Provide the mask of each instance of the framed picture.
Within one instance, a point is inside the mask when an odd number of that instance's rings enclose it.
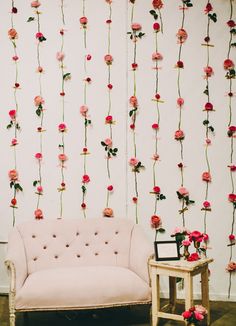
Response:
[[[156,261],[175,260],[179,260],[180,258],[180,253],[179,246],[178,242],[174,241],[155,241],[154,244],[155,255]]]

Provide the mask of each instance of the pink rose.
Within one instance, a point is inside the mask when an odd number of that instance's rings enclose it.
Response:
[[[88,23],[88,21],[87,17],[81,17],[80,20],[81,25],[85,25],[84,26]]]
[[[206,315],[207,313],[207,312],[206,308],[201,305],[195,305],[195,311],[196,311],[202,314],[202,315]]]
[[[203,234],[201,232],[197,231],[194,231],[190,233],[189,236],[189,240],[192,241],[196,241],[201,242],[203,239]]]
[[[187,39],[188,37],[188,35],[185,29],[181,28],[182,29],[179,29],[176,35],[180,44],[184,43]]]
[[[177,101],[177,105],[179,105],[181,107],[184,103],[184,99],[182,98],[178,98]]]
[[[104,0],[109,4],[113,3],[112,2],[112,0]]]
[[[129,164],[134,167],[138,165],[137,164],[139,163],[139,160],[136,158],[132,158],[129,160]]]
[[[211,205],[209,201],[204,201],[203,204],[204,209],[205,208],[209,208]]]
[[[62,153],[63,154],[59,154],[58,157],[58,159],[62,162],[66,161],[68,159],[66,155]]]
[[[191,241],[189,240],[183,240],[182,243],[182,245],[187,246],[191,245]]]
[[[152,60],[155,60],[153,61],[158,60],[163,60],[163,58],[162,54],[158,52],[154,52],[152,55]]]
[[[232,193],[228,195],[228,200],[233,203],[236,202],[236,194]]]
[[[184,132],[182,130],[178,130],[175,132],[175,136],[174,136],[176,140],[183,140],[185,137]]]
[[[105,143],[107,147],[112,147],[112,140],[109,138],[108,138],[104,140],[104,144]]]
[[[38,219],[43,219],[43,213],[41,209],[36,209],[34,212],[35,218]]]
[[[156,229],[160,227],[162,223],[161,218],[159,216],[155,215],[154,214],[151,218],[151,227]]]
[[[43,191],[43,187],[42,186],[38,186],[37,188],[37,192],[40,193],[44,192]]]
[[[17,170],[13,169],[14,170],[10,170],[8,173],[8,174],[10,181],[14,181],[18,180],[18,174]]]
[[[206,234],[202,234],[203,238],[204,241],[208,241],[209,239],[209,235],[205,233]]]
[[[182,187],[178,189],[178,192],[181,194],[179,195],[185,196],[189,195],[189,192],[186,188]]]
[[[112,55],[108,54],[104,56],[104,59],[107,65],[111,65],[113,61],[113,59]]]
[[[163,3],[162,0],[153,0],[152,3],[154,9],[161,9],[163,7]]]
[[[44,38],[44,36],[42,32],[37,32],[35,36],[38,40],[39,39]]]
[[[183,318],[185,319],[189,319],[192,315],[192,314],[188,309],[186,312],[185,310],[182,314]]]
[[[33,8],[37,8],[42,4],[38,1],[32,1],[31,3],[31,7]]]
[[[203,172],[202,176],[202,180],[207,182],[211,182],[212,178],[211,179],[211,174],[208,172]]]
[[[236,262],[231,261],[231,263],[230,261],[226,268],[227,271],[231,272],[236,271]]]
[[[15,120],[16,116],[16,110],[10,110],[9,113],[10,118],[13,120]]]
[[[65,132],[66,130],[66,124],[64,123],[62,123],[58,125],[58,128],[59,132]]]
[[[36,153],[35,156],[36,159],[41,160],[43,156],[42,157],[42,153]]]
[[[210,66],[206,66],[205,68],[204,66],[204,71],[206,75],[206,77],[211,77],[214,73],[213,68]]]
[[[11,145],[14,146],[18,144],[16,137],[15,139],[14,137],[11,141]]]
[[[57,52],[56,57],[57,60],[59,61],[63,61],[65,56],[66,55],[62,52]]]
[[[34,98],[34,102],[35,106],[43,105],[44,104],[44,100],[41,96],[37,96]]]
[[[13,40],[17,38],[18,36],[18,35],[17,31],[13,28],[12,27],[9,31],[8,29],[8,35],[11,40]]]
[[[80,112],[82,116],[86,117],[88,111],[88,107],[86,105],[82,105],[80,108]]]
[[[142,29],[142,28],[141,24],[137,23],[133,23],[131,26],[132,30],[134,31],[138,31]]]
[[[83,175],[82,179],[82,183],[89,183],[90,181],[90,177],[87,175]]]
[[[225,70],[233,69],[235,65],[234,66],[234,62],[230,59],[226,59],[223,64]]]
[[[195,310],[194,313],[196,320],[198,320],[199,321],[204,319],[204,316],[202,314]]]
[[[129,100],[130,105],[134,107],[137,107],[138,103],[137,98],[136,96],[131,96]]]
[[[110,208],[105,208],[103,211],[103,216],[106,217],[113,217],[114,215],[113,210]]]

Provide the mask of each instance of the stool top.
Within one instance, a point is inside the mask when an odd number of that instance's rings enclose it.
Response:
[[[193,271],[203,266],[212,262],[213,262],[213,258],[206,258],[195,261],[192,261],[190,262],[182,259],[173,261],[157,261],[153,259],[150,260],[149,263],[151,267],[157,267],[165,269],[192,271]]]

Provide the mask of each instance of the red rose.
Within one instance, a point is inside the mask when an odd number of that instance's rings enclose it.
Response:
[[[132,63],[132,69],[135,70],[138,68],[138,64],[136,63]]]
[[[131,124],[130,127],[130,129],[134,130],[135,128],[135,124]]]
[[[113,87],[113,85],[112,84],[108,84],[107,86],[109,90],[110,88],[110,91]]]
[[[235,24],[234,20],[229,20],[227,23],[227,25],[231,28],[235,27],[236,26],[236,22]]]
[[[138,199],[137,197],[133,197],[132,200],[134,203],[137,203]]]
[[[89,53],[86,57],[87,60],[90,61],[92,57]]]
[[[234,67],[234,62],[230,59],[226,59],[223,64],[225,70],[233,69]]]
[[[182,315],[184,319],[189,319],[192,315],[192,313],[188,310],[184,312],[183,311]]]
[[[82,179],[82,183],[89,183],[90,181],[90,177],[87,175],[83,175]]]
[[[178,68],[184,68],[184,64],[183,61],[177,61],[176,66]]]
[[[159,127],[160,126],[156,123],[155,123],[153,124],[152,125],[152,129],[157,130]]]
[[[154,31],[159,32],[160,30],[160,24],[156,22],[153,24],[153,27]]]
[[[161,9],[163,7],[163,3],[162,0],[153,0],[152,3],[154,9]]]
[[[158,216],[157,215],[153,215],[151,218],[151,227],[156,229],[160,227],[161,225],[161,218]]]
[[[199,253],[192,253],[187,259],[187,261],[196,261],[200,259],[199,255],[197,254]]]
[[[205,110],[208,111],[212,111],[213,109],[213,104],[209,102],[208,101],[205,105]]]
[[[160,193],[161,190],[160,187],[156,186],[153,187],[153,192],[158,193],[156,194]]]
[[[204,201],[203,204],[204,208],[209,208],[211,205],[209,201]]]
[[[85,25],[84,26],[88,23],[88,21],[87,17],[81,17],[80,20],[81,25]]]
[[[208,172],[203,172],[202,176],[202,180],[207,182],[211,182],[211,174]]]
[[[108,115],[105,119],[105,123],[110,124],[113,122],[113,117],[110,115]]]
[[[228,195],[228,200],[233,203],[236,202],[236,195],[233,193],[232,193]]]
[[[161,97],[160,94],[156,94],[155,97],[158,101]]]
[[[84,203],[82,203],[81,206],[82,209],[85,209],[86,208],[86,204]]]
[[[207,15],[209,12],[213,10],[213,8],[211,4],[209,3],[208,3],[205,8],[205,10],[204,10]]]
[[[112,191],[113,190],[113,186],[111,185],[110,184],[107,188],[108,191]]]
[[[13,198],[11,201],[11,203],[14,207],[17,203],[17,202],[16,198]]]
[[[236,240],[235,239],[235,235],[234,234],[230,234],[229,236],[229,240],[232,241]]]
[[[236,166],[234,165],[230,165],[232,166],[228,166],[232,172],[236,171]]]

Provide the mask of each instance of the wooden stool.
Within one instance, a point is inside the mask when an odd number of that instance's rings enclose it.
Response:
[[[176,277],[184,279],[185,297],[185,310],[187,310],[193,306],[193,277],[196,275],[201,274],[201,283],[202,305],[206,308],[208,312],[207,316],[207,325],[210,325],[210,310],[209,297],[208,274],[208,264],[214,260],[207,258],[193,262],[189,262],[184,260],[174,261],[160,261],[150,260],[149,264],[151,270],[152,292],[152,326],[156,326],[159,318],[164,318],[181,321],[184,321],[185,325],[187,324],[182,315],[171,313],[161,311],[160,300],[160,275],[167,276],[169,277],[169,303],[168,307],[161,308],[162,310],[170,307],[172,312],[174,312],[176,303]]]

